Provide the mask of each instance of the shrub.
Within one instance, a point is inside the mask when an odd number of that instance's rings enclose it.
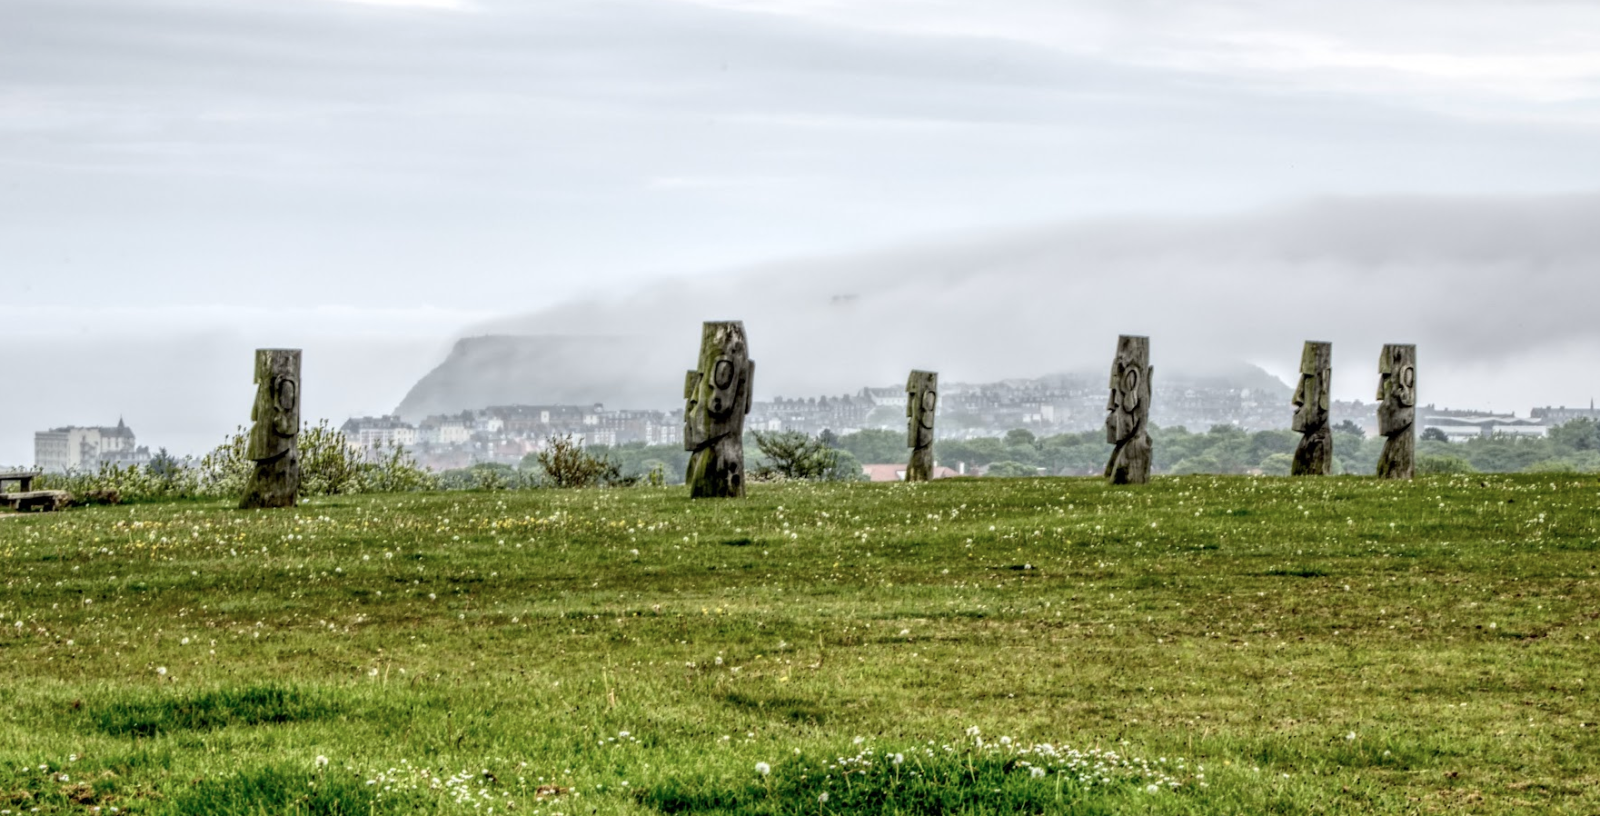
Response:
[[[1416,472],[1420,475],[1453,474],[1465,474],[1478,472],[1472,464],[1462,457],[1447,455],[1422,455],[1417,458],[1416,467]]]
[[[985,472],[985,476],[992,477],[1012,478],[1019,477],[1033,477],[1039,475],[1038,468],[1017,461],[999,461],[991,464]]]
[[[40,480],[41,489],[66,490],[80,500],[104,503],[182,499],[231,499],[240,496],[255,464],[245,456],[249,438],[242,427],[197,461],[187,457],[181,461],[162,453],[146,467],[105,463],[92,472],[47,475]],[[345,436],[323,421],[303,428],[299,438],[301,465],[301,496],[310,497],[341,494],[427,490],[437,487],[437,479],[420,467],[406,450],[397,445],[376,462],[364,462],[360,451],[349,446]]]
[[[537,453],[536,461],[547,483],[557,488],[576,488],[627,484],[633,482],[622,477],[620,467],[605,457],[596,456],[586,451],[570,434],[559,437],[553,436],[547,439],[546,448]]]
[[[764,461],[752,476],[758,479],[775,476],[791,479],[819,480],[828,478],[836,473],[839,458],[837,452],[820,440],[798,431],[771,432],[765,433],[756,430],[753,434],[757,446]]]

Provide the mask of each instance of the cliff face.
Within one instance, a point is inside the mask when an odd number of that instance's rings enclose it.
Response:
[[[1385,342],[1417,343],[1426,373],[1425,399],[1491,400],[1497,394],[1542,392],[1592,363],[1598,338],[1592,304],[1599,301],[1600,195],[1498,200],[1410,198],[1332,199],[1227,216],[1082,222],[1002,235],[855,255],[809,258],[734,271],[673,277],[496,321],[462,343],[400,406],[406,417],[513,402],[533,404],[603,402],[610,407],[679,408],[683,373],[696,362],[702,320],[742,320],[748,333],[757,399],[846,393],[870,384],[903,383],[909,369],[939,371],[941,383],[981,383],[1069,370],[1105,377],[1120,333],[1149,335],[1157,401],[1168,385],[1215,376],[1278,400],[1282,391],[1234,363],[1246,359],[1292,381],[1305,339],[1332,341],[1335,395],[1369,398],[1375,386],[1377,351]]]
[[[459,340],[448,357],[413,387],[395,412],[413,423],[428,415],[447,414],[499,405],[583,405],[602,403],[611,408],[675,410],[682,407],[682,372],[694,361],[668,344],[643,337],[609,337],[487,335]],[[1192,387],[1213,390],[1250,388],[1269,414],[1278,408],[1286,424],[1290,387],[1258,367],[1240,362],[1199,377],[1178,369],[1156,379],[1156,411],[1164,422],[1187,421],[1189,416],[1173,421],[1171,398]],[[790,396],[804,397],[853,392],[864,386],[885,385],[874,381],[841,382],[825,392],[786,391]],[[1101,381],[1103,374],[1086,370],[1071,374],[1048,375],[1037,381],[1041,384],[1067,379],[1079,384]],[[793,378],[769,371],[768,386],[794,386]],[[759,386],[758,399],[767,400],[776,395],[771,387]]]
[[[682,372],[691,362],[674,366],[657,351],[659,345],[638,337],[584,337],[560,335],[491,335],[461,338],[447,358],[412,387],[394,412],[412,422],[429,415],[452,413],[497,405],[520,404],[532,405],[605,403],[609,408],[666,408],[681,402]]]

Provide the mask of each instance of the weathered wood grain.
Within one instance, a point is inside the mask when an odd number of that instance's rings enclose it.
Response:
[[[1333,451],[1330,421],[1331,395],[1331,364],[1332,344],[1328,342],[1305,341],[1300,366],[1300,379],[1291,403],[1296,406],[1291,428],[1303,435],[1294,454],[1290,475],[1301,476],[1329,475],[1332,471]]]
[[[907,387],[908,446],[912,449],[905,477],[906,482],[927,481],[933,478],[933,451],[935,418],[938,396],[938,376],[936,372],[913,370],[908,377]]]
[[[299,456],[297,442],[300,427],[301,371],[301,351],[297,349],[261,349],[256,351],[255,376],[257,395],[252,411],[252,424],[245,456],[255,462],[255,467],[245,487],[240,506],[244,509],[293,507],[297,501],[300,479]]]
[[[745,472],[742,442],[744,419],[750,408],[754,364],[749,358],[745,331],[741,321],[704,322],[698,368],[687,372],[684,392],[685,404],[684,449],[692,452],[686,475],[692,498],[740,497],[745,496]]]
[[[1381,351],[1379,364],[1380,381],[1377,393],[1379,432],[1387,438],[1377,464],[1377,474],[1380,478],[1395,479],[1412,479],[1415,471],[1415,408],[1417,399],[1416,366],[1416,346],[1407,344],[1386,344]]]
[[[1123,335],[1119,337],[1117,350],[1111,370],[1106,422],[1107,442],[1116,445],[1105,471],[1106,478],[1113,484],[1143,484],[1148,482],[1152,461],[1152,450],[1148,427],[1153,368],[1149,364],[1149,337]]]

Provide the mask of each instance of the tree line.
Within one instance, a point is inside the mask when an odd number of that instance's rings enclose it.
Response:
[[[1418,438],[1418,473],[1600,472],[1600,423],[1579,419],[1552,428],[1546,438],[1500,434],[1451,443],[1432,428]],[[1111,449],[1101,430],[1041,436],[1017,428],[1000,437],[936,441],[935,460],[941,466],[992,476],[1095,475],[1102,473]],[[1287,430],[1246,431],[1233,426],[1217,425],[1204,432],[1192,432],[1183,427],[1151,428],[1155,473],[1174,475],[1201,473],[1287,475],[1300,434]],[[863,464],[904,463],[908,455],[905,432],[871,429],[840,435],[825,431],[813,440],[838,454],[837,464],[829,472],[832,478],[853,478]],[[638,476],[659,472],[668,484],[681,482],[689,455],[678,446],[633,443],[616,446],[593,446],[589,450],[616,463],[624,474]],[[1367,438],[1358,425],[1347,421],[1334,427],[1335,473],[1372,474],[1384,441],[1382,437]],[[768,465],[752,432],[745,441],[752,457],[751,472]]]

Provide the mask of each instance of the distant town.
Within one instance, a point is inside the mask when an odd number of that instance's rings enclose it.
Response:
[[[374,458],[402,445],[424,466],[440,472],[485,463],[515,464],[543,449],[551,437],[570,436],[584,446],[677,445],[682,442],[682,418],[677,411],[613,409],[593,404],[495,406],[408,421],[396,415],[350,418],[339,427],[351,446]],[[1105,383],[1097,378],[1060,376],[982,384],[949,383],[941,387],[937,433],[939,439],[960,440],[999,436],[1019,427],[1040,436],[1099,429],[1105,413]],[[1156,387],[1152,420],[1161,427],[1182,426],[1199,432],[1223,424],[1249,431],[1288,428],[1290,391],[1287,386],[1245,387],[1235,383],[1195,381]],[[866,429],[903,429],[906,393],[899,387],[867,387],[850,394],[754,402],[746,427],[752,430],[847,434]],[[143,466],[154,458],[148,446],[139,446],[133,430],[120,420],[114,427],[58,427],[35,434],[35,466],[49,473],[84,472],[106,464]],[[1419,408],[1418,433],[1438,432],[1451,442],[1496,435],[1545,436],[1551,428],[1580,417],[1600,421],[1600,413],[1592,404],[1588,408],[1534,407],[1527,416],[1426,406]],[[1333,423],[1352,422],[1370,436],[1375,433],[1375,404],[1338,400],[1330,407]]]

